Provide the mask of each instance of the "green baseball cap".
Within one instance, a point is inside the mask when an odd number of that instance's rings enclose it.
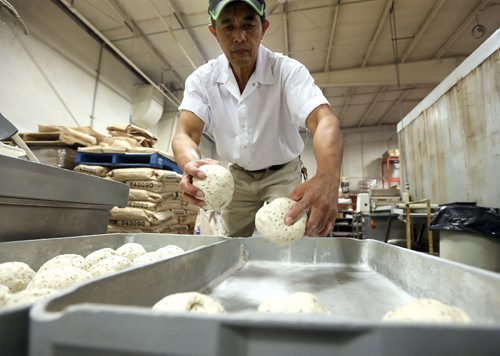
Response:
[[[263,16],[265,13],[266,3],[265,5],[265,0],[209,0],[209,5],[208,12],[212,20],[216,21],[225,7],[230,3],[237,1],[245,2],[253,8],[259,16]]]

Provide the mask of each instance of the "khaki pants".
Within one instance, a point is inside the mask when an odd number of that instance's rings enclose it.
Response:
[[[255,228],[255,215],[259,208],[267,201],[271,201],[278,197],[287,197],[296,186],[300,184],[302,180],[301,171],[301,160],[297,158],[276,171],[269,171],[261,173],[253,173],[245,171],[230,165],[229,169],[234,179],[235,187],[233,198],[229,205],[222,210],[222,223],[226,236],[237,237],[247,237],[252,236]]]

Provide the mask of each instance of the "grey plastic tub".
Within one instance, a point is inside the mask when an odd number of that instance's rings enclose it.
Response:
[[[371,240],[310,238],[301,240],[287,248],[279,248],[259,238],[230,240],[155,264],[87,284],[66,293],[35,304],[31,311],[31,355],[188,355],[366,355],[497,355],[500,348],[500,275]],[[412,298],[433,298],[464,309],[475,322],[467,326],[426,324],[391,324],[381,322],[382,315]],[[151,311],[151,306],[166,295],[187,291],[201,291],[219,300],[229,314],[212,316],[181,313],[160,313]],[[257,306],[268,298],[298,291],[313,292],[331,311],[331,315],[295,315],[261,314],[256,312]]]
[[[60,254],[73,253],[85,256],[94,251],[106,247],[115,249],[128,242],[136,242],[142,244],[147,251],[153,251],[161,247],[172,244],[177,245],[185,250],[192,250],[202,246],[217,243],[225,239],[223,237],[212,236],[175,235],[159,234],[106,234],[98,235],[11,242],[0,243],[0,263],[12,261],[21,261],[30,265],[35,271],[47,260]],[[29,304],[14,308],[0,309],[0,354],[12,356],[26,355],[28,348]],[[126,270],[120,273],[127,273]]]

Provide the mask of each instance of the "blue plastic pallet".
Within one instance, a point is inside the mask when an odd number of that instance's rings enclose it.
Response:
[[[147,153],[97,153],[77,152],[75,160],[76,164],[95,165],[118,168],[144,167],[164,169],[174,171],[182,175],[182,172],[178,165],[173,161],[158,153],[149,154]]]

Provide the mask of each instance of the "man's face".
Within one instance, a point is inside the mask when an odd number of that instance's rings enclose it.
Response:
[[[209,24],[209,29],[216,38],[220,45],[226,57],[232,66],[242,68],[255,66],[257,58],[258,49],[264,34],[270,23],[266,20],[263,25],[257,13],[248,5],[242,2],[236,2],[226,6],[216,22],[216,29]]]

